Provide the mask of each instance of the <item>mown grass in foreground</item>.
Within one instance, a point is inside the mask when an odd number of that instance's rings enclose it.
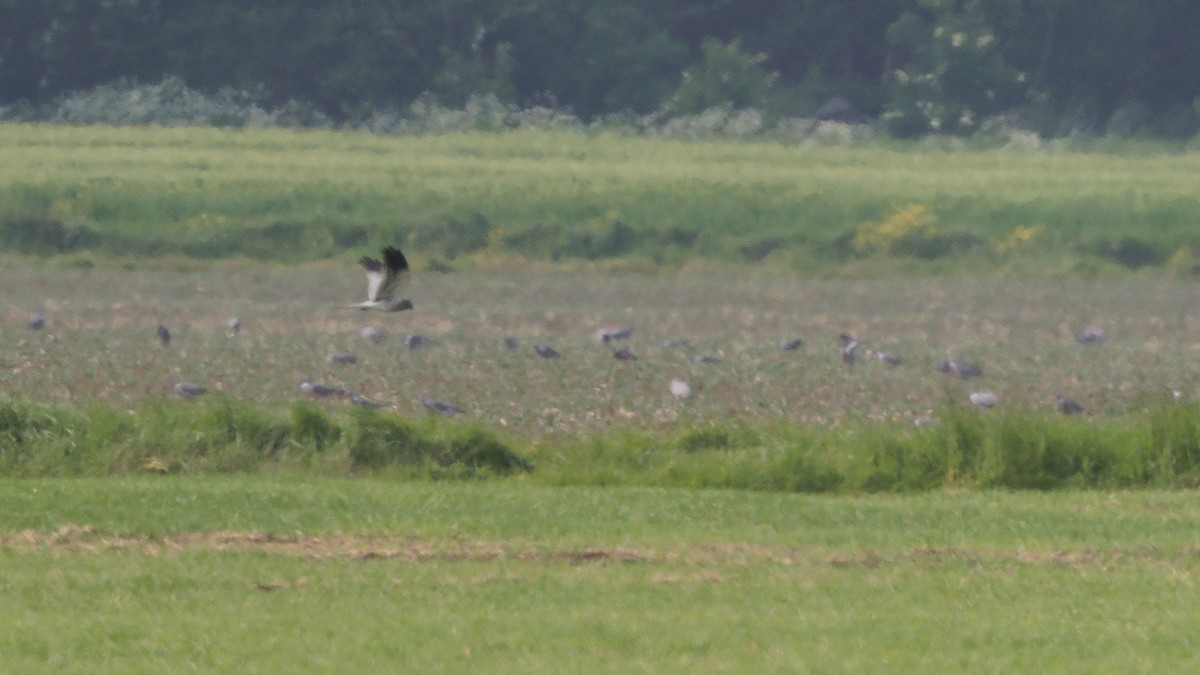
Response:
[[[351,480],[242,476],[211,477],[146,476],[96,479],[0,479],[1,650],[12,669],[59,671],[211,669],[385,672],[584,672],[704,668],[751,672],[902,670],[1037,672],[1180,672],[1197,666],[1191,579],[1199,572],[1194,523],[1200,515],[1194,495],[1177,492],[937,492],[912,496],[804,496],[721,491],[551,487],[494,483],[403,483],[365,478]]]
[[[347,415],[331,415],[309,403],[298,402],[287,416],[221,397],[199,403],[162,404],[124,412],[96,404],[79,409],[8,402],[0,405],[0,471],[9,476],[82,476],[147,472],[188,474],[241,471],[285,471],[343,475],[382,471],[405,477],[460,478],[531,474],[528,480],[559,485],[631,485],[803,492],[867,492],[928,490],[949,487],[1061,488],[1195,485],[1200,479],[1200,410],[1191,404],[1166,407],[1141,416],[1107,420],[1063,419],[1029,411],[984,412],[947,405],[934,425],[920,428],[865,421],[837,427],[711,425],[682,426],[670,434],[614,431],[573,442],[516,446],[475,424],[412,422],[388,412],[354,409]]]

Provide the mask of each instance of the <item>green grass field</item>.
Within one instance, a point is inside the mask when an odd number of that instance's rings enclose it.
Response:
[[[153,477],[131,479],[6,481],[0,490],[0,594],[6,607],[0,642],[8,667],[24,671],[250,670],[516,672],[676,671],[703,668],[737,672],[932,670],[1028,672],[1152,672],[1191,670],[1196,666],[1193,589],[1197,566],[1194,499],[1185,493],[938,493],[915,497],[809,497],[716,491],[546,488],[525,485],[396,483],[372,480]]]
[[[683,142],[530,132],[403,138],[318,132],[0,126],[0,603],[0,651],[6,668],[23,672],[235,671],[668,672],[926,671],[1173,672],[1197,668],[1193,599],[1197,560],[1195,485],[1200,483],[1197,288],[1169,274],[1104,272],[1145,264],[1190,273],[1196,200],[1194,154],[995,150],[949,153],[929,147],[799,147],[763,143]],[[413,311],[384,316],[339,309],[365,290],[354,257],[399,242],[414,261]],[[301,397],[300,377],[349,389],[385,405],[374,413]],[[595,331],[632,323],[634,362],[616,361]],[[984,377],[959,381],[933,369],[945,357],[979,361]],[[453,419],[425,414],[420,396],[447,400],[465,411]],[[842,363],[837,335],[847,331],[863,343],[860,363]],[[1065,419],[1052,408],[1056,392],[1078,399],[1088,414]],[[172,397],[174,378],[209,388],[200,401]],[[1073,339],[1086,326],[1102,326],[1109,340],[1087,348]],[[967,393],[995,391],[997,410],[968,409]],[[675,376],[693,384],[695,398],[677,402],[666,387]],[[554,344],[563,358],[539,360],[531,344]],[[375,346],[358,335],[368,323],[388,336]],[[905,363],[890,369],[871,354],[894,351]],[[407,350],[404,335],[424,334],[433,345]],[[330,365],[327,354],[356,353],[353,366]],[[38,332],[24,322],[40,306],[48,320]],[[165,349],[154,335],[160,321],[175,334]],[[800,337],[804,347],[783,353],[780,341]]]
[[[406,240],[432,257],[509,256],[537,259],[639,257],[677,265],[698,257],[733,262],[763,261],[804,273],[876,273],[880,269],[980,268],[1064,272],[1166,263],[1189,270],[1198,242],[1195,232],[1197,155],[1129,145],[1126,154],[1004,150],[948,152],[934,147],[870,145],[846,147],[800,146],[761,142],[683,142],[572,133],[523,132],[394,138],[351,133],[256,130],[78,128],[0,124],[0,233],[11,247],[36,253],[93,249],[105,256],[179,254],[209,258],[236,255],[292,261],[331,255],[380,240]],[[893,230],[881,247],[854,247],[854,235],[892,222],[914,204],[922,210],[921,228]]]

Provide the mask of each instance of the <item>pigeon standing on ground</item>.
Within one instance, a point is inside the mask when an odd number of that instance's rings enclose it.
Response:
[[[977,377],[982,375],[982,369],[977,365],[970,362],[952,359],[944,360],[936,367],[939,371],[962,378]]]
[[[856,352],[859,346],[858,341],[851,335],[847,333],[843,333],[839,335],[842,346],[841,353],[841,357],[844,363],[853,364],[856,359]]]
[[[993,407],[998,404],[999,400],[998,396],[994,393],[990,391],[981,391],[979,392],[973,392],[969,394],[968,398],[971,403],[981,409],[987,409]]]
[[[690,361],[695,364],[713,364],[720,363],[721,359],[718,357],[708,354],[695,354],[690,357]]]
[[[902,363],[902,359],[898,356],[890,352],[884,351],[878,351],[876,354],[876,358],[882,363],[889,366],[897,366]]]
[[[446,402],[421,397],[420,401],[425,410],[431,414],[438,414],[449,417],[463,412],[462,410]]]
[[[357,358],[354,354],[348,353],[339,352],[330,354],[326,357],[326,361],[331,364],[340,365],[351,365],[357,363]]]
[[[347,400],[352,404],[370,408],[379,408],[384,407],[385,404],[364,397],[356,394],[351,393],[347,396]]]
[[[800,348],[803,344],[803,340],[800,338],[792,338],[794,339],[785,340],[780,343],[779,348],[782,351],[794,351]]]
[[[601,329],[597,334],[598,339],[607,344],[611,341],[630,338],[634,330],[634,326],[629,325],[617,327],[606,327]]]
[[[171,333],[167,327],[160,323],[157,327],[157,335],[161,345],[165,347],[168,346],[171,341],[172,337]]]
[[[322,384],[315,384],[307,379],[302,379],[299,384],[302,393],[315,398],[345,398],[348,393],[344,390]]]
[[[33,330],[39,330],[43,328],[45,324],[45,317],[43,309],[39,309],[29,317],[28,324],[29,328]]]
[[[192,383],[176,381],[172,380],[170,384],[173,392],[177,395],[184,398],[194,398],[206,393],[207,389],[201,386]]]
[[[533,348],[538,356],[544,358],[558,358],[561,354],[551,346],[540,344],[534,344]]]
[[[1072,399],[1066,397],[1059,393],[1055,398],[1056,407],[1059,412],[1065,415],[1080,415],[1085,412],[1084,408],[1078,403]]]
[[[504,339],[504,344],[506,348],[510,350],[514,350],[518,349],[520,345],[520,341],[517,337],[513,336],[506,336]]]
[[[429,346],[432,342],[422,334],[410,334],[405,337],[404,343],[409,350],[413,350]]]
[[[670,381],[669,386],[670,393],[678,400],[686,400],[692,398],[692,389],[688,383],[680,379],[676,378]]]
[[[242,323],[239,317],[233,315],[228,321],[227,325],[230,330],[234,335],[239,334]]]
[[[636,355],[629,349],[624,347],[612,350],[612,354],[615,359],[622,361],[636,361],[637,359]]]
[[[368,299],[364,302],[346,306],[364,310],[371,309],[392,312],[413,309],[411,300],[394,297],[405,284],[410,274],[408,263],[402,252],[394,247],[388,247],[383,250],[383,262],[364,255],[359,261],[366,271],[368,282]]]
[[[1100,344],[1106,340],[1106,335],[1103,329],[1096,327],[1089,327],[1078,334],[1076,338],[1077,342],[1084,345],[1093,344]]]
[[[382,342],[384,338],[384,334],[382,330],[375,326],[366,326],[359,330],[361,338],[372,344],[378,344]]]

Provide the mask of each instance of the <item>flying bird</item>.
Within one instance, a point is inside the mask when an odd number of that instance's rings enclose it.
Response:
[[[383,250],[383,262],[364,255],[359,261],[366,271],[368,282],[367,301],[347,306],[364,310],[371,309],[392,312],[413,309],[411,300],[394,297],[405,284],[410,274],[408,263],[402,252],[397,248],[389,246]]]

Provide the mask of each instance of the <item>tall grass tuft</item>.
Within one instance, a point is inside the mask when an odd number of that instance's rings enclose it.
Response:
[[[12,476],[106,475],[139,472],[249,472],[279,469],[385,473],[408,479],[472,479],[528,474],[539,483],[563,485],[626,485],[798,492],[909,492],[954,487],[1050,490],[1087,487],[1188,486],[1200,485],[1200,407],[1167,403],[1139,415],[1111,419],[1069,418],[1033,410],[981,411],[951,404],[940,410],[937,426],[921,427],[858,420],[834,427],[780,425],[758,428],[740,424],[684,426],[673,432],[613,431],[569,442],[533,448],[534,462],[482,425],[437,419],[412,420],[384,411],[354,408],[335,416],[305,401],[282,413],[213,395],[209,401],[162,401],[129,411],[101,405],[51,406],[11,400],[0,402],[0,474]]]

